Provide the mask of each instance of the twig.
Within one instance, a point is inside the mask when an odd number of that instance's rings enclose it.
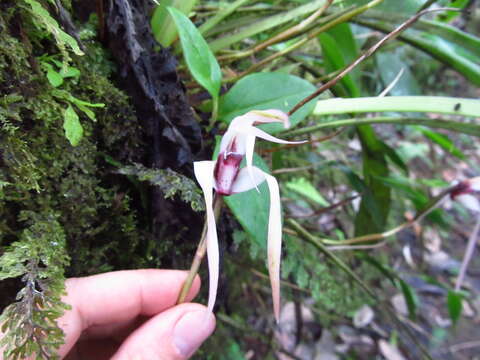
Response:
[[[480,231],[480,212],[477,217],[477,221],[471,234],[468,241],[467,246],[461,266],[458,277],[457,277],[455,286],[455,290],[457,293],[460,289],[464,280],[467,270],[469,264],[473,255],[475,249],[476,243],[477,238]]]
[[[302,100],[291,109],[288,114],[291,115],[307,103],[337,83],[353,69],[373,54],[388,41],[394,38],[418,20],[424,15],[432,12],[445,11],[459,11],[458,9],[450,8],[440,8],[436,9],[429,9],[423,10],[403,23],[394,30],[385,36],[354,61],[343,69],[336,77],[326,83],[310,95]]]
[[[340,207],[352,201],[358,197],[360,195],[355,195],[349,197],[329,206],[325,207],[322,208],[312,213],[304,215],[299,215],[294,216],[292,215],[286,217],[290,218],[308,218],[316,216],[332,210],[338,207]]]

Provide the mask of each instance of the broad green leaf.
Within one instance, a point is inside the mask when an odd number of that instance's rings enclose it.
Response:
[[[290,180],[286,184],[287,188],[296,192],[302,195],[320,205],[325,207],[330,205],[329,204],[313,185],[312,183],[305,178],[298,178]]]
[[[316,90],[315,86],[303,79],[292,75],[281,73],[257,73],[249,75],[238,81],[225,95],[221,97],[220,103],[219,118],[228,123],[235,117],[243,114],[251,110],[255,110],[278,109],[287,112],[298,102]],[[310,114],[316,102],[311,101],[291,116],[290,121],[293,127]],[[262,127],[272,133],[284,130],[281,124],[269,124]]]
[[[153,13],[151,20],[151,24],[152,32],[156,40],[164,47],[168,47],[173,43],[177,36],[177,30],[174,25],[173,21],[168,11],[168,7],[173,7],[177,9],[183,14],[188,15],[191,10],[197,1],[198,0],[161,0]]]
[[[384,51],[377,53],[375,57],[377,64],[377,68],[380,74],[384,87],[389,86],[396,78],[401,70],[402,72],[400,77],[388,94],[388,95],[397,96],[418,95],[422,93],[419,85],[410,69],[408,62],[404,58],[404,47],[398,48],[391,51]]]
[[[190,71],[197,82],[207,90],[214,99],[218,99],[221,83],[222,74],[218,63],[206,42],[195,26],[185,15],[175,8],[169,7],[168,10],[172,16],[178,30],[185,60]]]
[[[251,238],[255,241],[258,246],[266,251],[267,247],[268,224],[268,220],[270,205],[269,189],[265,181],[258,187],[259,191],[253,189],[246,192],[223,197],[225,202],[241,225]],[[253,161],[254,165],[266,172],[269,172],[267,165],[258,155],[254,154]]]
[[[82,127],[78,116],[70,104],[64,112],[64,122],[63,126],[65,131],[65,135],[67,139],[68,139],[72,146],[77,146],[82,138],[83,136],[83,127]]]
[[[449,291],[447,297],[447,301],[448,311],[451,319],[454,324],[456,324],[459,319],[462,312],[462,295],[454,291]]]

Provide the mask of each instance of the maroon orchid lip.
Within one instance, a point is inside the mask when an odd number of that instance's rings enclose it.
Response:
[[[466,180],[459,182],[451,191],[450,194],[451,199],[455,199],[458,196],[465,194],[472,193],[473,191],[472,187],[471,189],[471,184]]]
[[[244,156],[242,154],[234,153],[229,153],[225,156],[222,152],[218,157],[214,171],[215,185],[215,189],[218,194],[227,196],[232,194],[232,187],[238,175],[240,168],[240,164]]]

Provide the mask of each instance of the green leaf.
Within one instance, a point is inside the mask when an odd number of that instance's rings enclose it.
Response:
[[[175,8],[169,7],[168,9],[176,25],[180,38],[185,60],[190,71],[197,82],[207,90],[214,99],[218,99],[221,83],[222,74],[218,63],[208,45],[200,33],[192,22],[185,15]]]
[[[454,291],[449,291],[447,297],[447,301],[448,311],[451,319],[454,324],[456,324],[459,319],[462,312],[462,296],[461,294]]]
[[[415,128],[419,130],[423,135],[438,145],[443,149],[458,158],[464,161],[465,156],[461,150],[455,146],[453,141],[449,139],[446,135],[427,129],[422,127],[416,126]]]
[[[418,302],[418,297],[417,297],[415,292],[411,286],[407,284],[404,280],[400,279],[397,280],[399,284],[407,305],[408,312],[411,319],[415,319],[416,318],[416,314]]]
[[[78,116],[70,104],[64,112],[64,122],[63,126],[65,131],[65,135],[67,139],[68,139],[72,146],[77,146],[82,138],[83,136],[83,127],[82,127]]]
[[[54,70],[52,66],[48,66],[50,67],[47,67],[47,78],[49,82],[53,87],[57,87],[63,84],[63,77],[58,72]]]
[[[151,20],[151,26],[155,39],[164,47],[168,47],[173,43],[177,36],[177,31],[171,17],[168,12],[168,7],[173,7],[177,9],[183,14],[188,15],[197,1],[198,0],[161,0],[154,11]]]
[[[284,12],[276,14],[272,16],[258,20],[250,18],[250,24],[236,31],[231,35],[223,36],[210,43],[212,51],[216,52],[233,44],[258,34],[265,33],[266,31],[291,21],[297,20],[299,17],[303,17],[313,12],[325,4],[325,0],[315,0],[306,4]]]
[[[235,117],[243,114],[251,110],[255,110],[278,109],[287,112],[298,102],[316,90],[315,86],[303,79],[292,75],[272,72],[273,73],[264,72],[266,73],[255,73],[247,76],[237,82],[221,99],[220,103],[219,118],[228,123]],[[290,121],[293,127],[310,114],[315,105],[315,101],[311,101],[291,116]],[[284,130],[282,124],[270,124],[262,126],[262,128],[272,133],[278,132]]]
[[[318,36],[322,49],[326,69],[329,73],[343,68],[346,64],[346,60],[342,51],[343,49],[338,46],[339,39],[334,38],[333,36],[327,33],[323,33]],[[339,96],[350,97],[356,97],[360,96],[361,92],[357,85],[355,83],[351,75],[347,75],[342,78],[338,84],[334,86],[334,90]],[[342,33],[338,34],[342,36]]]
[[[246,192],[223,197],[225,202],[244,229],[261,249],[266,250],[266,244],[268,232],[268,220],[270,205],[269,189],[265,181],[258,186],[259,192],[255,188]],[[269,171],[267,166],[263,160],[258,155],[254,154],[253,162],[255,166],[268,173]]]
[[[377,53],[375,57],[377,64],[376,69],[379,71],[384,87],[389,86],[396,78],[401,71],[403,71],[400,77],[388,94],[394,96],[418,95],[422,92],[419,85],[410,69],[409,65],[404,56],[405,51],[405,47],[397,48],[392,51],[384,51]]]
[[[345,99],[337,98],[322,100],[318,101],[313,113],[315,115],[374,112],[421,112],[449,114],[455,115],[470,116],[480,118],[480,101],[476,99],[434,96],[388,96],[386,97],[366,97],[351,99]]]
[[[320,205],[325,207],[330,205],[325,199],[312,184],[305,178],[297,178],[293,179],[286,183],[287,188],[296,192],[302,195]]]
[[[464,33],[450,26],[434,22],[428,22],[423,21],[421,27],[429,30],[421,31],[417,28],[407,30],[398,36],[399,39],[417,48],[456,70],[475,85],[480,85],[480,57],[478,53],[478,45],[479,39],[469,34]],[[391,19],[389,23],[385,23],[384,19],[378,20],[369,20],[363,19],[355,19],[359,24],[387,33],[389,33],[394,30],[394,26]],[[405,20],[400,18],[399,22]]]

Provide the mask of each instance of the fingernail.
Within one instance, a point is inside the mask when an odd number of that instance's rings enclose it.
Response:
[[[173,340],[174,344],[182,355],[186,357],[191,356],[212,332],[215,328],[215,319],[213,313],[207,313],[204,311],[194,311],[186,314],[178,321],[174,329],[173,336]]]

